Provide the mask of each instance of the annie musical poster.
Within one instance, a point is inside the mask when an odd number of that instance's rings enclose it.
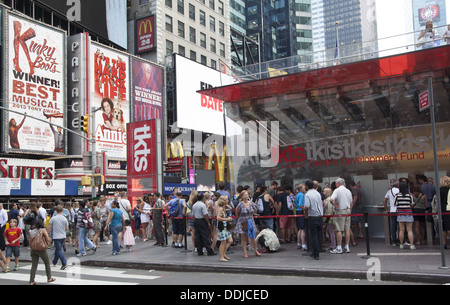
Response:
[[[5,96],[8,107],[11,111],[7,111],[4,116],[5,134],[3,145],[6,151],[19,151],[25,153],[41,152],[45,154],[64,154],[66,150],[66,135],[63,129],[57,126],[65,127],[66,100],[66,62],[65,55],[66,43],[65,32],[9,13],[7,17],[6,38],[6,88]]]
[[[90,99],[90,106],[102,108],[95,115],[95,122],[94,135],[97,141],[97,152],[105,152],[110,159],[127,159],[127,147],[126,124],[130,122],[129,81],[129,57],[124,54],[102,46],[98,44],[92,43],[90,47]]]

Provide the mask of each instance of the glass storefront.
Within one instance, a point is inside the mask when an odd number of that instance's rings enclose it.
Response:
[[[440,178],[450,172],[450,112],[449,47],[440,47],[381,59],[360,62],[213,89],[205,93],[225,101],[227,112],[227,151],[229,164],[230,182],[235,185],[262,183],[268,185],[275,180],[281,185],[289,184],[294,187],[308,179],[317,180],[322,187],[329,186],[339,177],[345,178],[347,182],[354,181],[361,190],[365,212],[378,213],[384,211],[380,207],[387,191],[395,180],[405,177],[416,185],[416,175],[423,174],[429,178],[429,183],[434,183],[434,161],[430,109],[419,112],[419,95],[428,88],[431,76],[435,103],[437,151]],[[376,236],[384,236],[382,219],[374,219],[372,225]],[[240,132],[237,126],[244,127]]]

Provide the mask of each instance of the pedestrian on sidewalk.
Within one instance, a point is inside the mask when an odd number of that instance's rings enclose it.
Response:
[[[151,211],[150,196],[146,193],[143,197],[138,209],[137,209],[140,214],[140,218],[142,229],[142,236],[143,240],[142,241],[144,242],[148,241],[147,234],[147,229],[151,221]]]
[[[228,196],[225,195],[220,197],[217,203],[218,207],[217,214],[216,213],[217,219],[216,223],[217,225],[217,240],[220,241],[220,245],[219,249],[220,259],[221,262],[226,262],[230,260],[226,253],[229,247],[233,241],[230,229],[232,217],[226,215],[226,207],[228,203]]]
[[[10,260],[14,253],[15,263],[14,271],[17,271],[19,268],[20,246],[20,240],[22,237],[22,230],[17,227],[17,222],[18,223],[16,219],[11,219],[9,223],[10,227],[4,231],[4,238],[6,246],[6,272],[10,271],[9,270]]]
[[[253,248],[256,256],[261,256],[257,249],[256,239],[257,231],[257,227],[254,221],[253,215],[257,213],[257,206],[249,200],[249,195],[248,191],[243,190],[240,197],[241,199],[236,209],[236,215],[238,218],[236,226],[234,230],[235,233],[239,233],[241,238],[241,243],[244,254],[244,258],[248,258],[247,247],[247,240]]]
[[[205,248],[208,256],[215,255],[216,254],[211,247],[210,234],[210,225],[207,208],[203,201],[203,194],[199,193],[197,196],[197,202],[193,205],[192,212],[194,219],[194,226],[196,234],[196,238],[195,243],[197,249],[197,253],[199,256],[203,255],[203,248]]]
[[[416,249],[414,243],[413,226],[414,220],[412,212],[412,209],[414,205],[414,198],[409,192],[408,184],[404,182],[400,182],[399,191],[395,198],[395,205],[397,208],[397,212],[398,214],[397,219],[399,227],[399,231],[400,249],[404,249],[404,243],[405,229],[406,229],[410,243],[411,244],[410,249]]]
[[[123,238],[123,243],[126,248],[126,252],[131,252],[131,249],[135,244],[134,236],[132,231],[131,224],[131,220],[127,219],[128,220],[124,220]]]
[[[78,240],[78,252],[77,256],[86,256],[86,247],[94,253],[96,252],[97,248],[90,240],[88,235],[90,230],[93,225],[92,218],[90,215],[89,205],[89,201],[90,200],[86,199],[79,204],[79,209],[77,213],[77,218]]]
[[[117,201],[113,201],[111,205],[111,210],[109,214],[108,219],[106,223],[106,227],[109,228],[110,231],[112,235],[113,244],[112,251],[112,255],[119,255],[120,253],[119,233],[122,232],[123,226],[123,213],[120,208],[119,202]]]
[[[172,247],[179,248],[183,248],[183,238],[186,233],[186,228],[185,230],[186,225],[183,218],[186,208],[186,203],[182,196],[182,191],[178,190],[176,193],[176,197],[170,200],[166,207],[170,216],[172,217],[172,234],[173,242]]]
[[[337,244],[336,249],[329,251],[333,254],[339,254],[343,253],[342,246],[342,242],[344,232],[345,234],[345,252],[350,254],[350,250],[349,246],[351,234],[350,232],[351,228],[351,220],[350,216],[351,210],[351,204],[353,200],[352,194],[350,190],[346,188],[345,181],[343,178],[338,178],[336,181],[337,188],[334,190],[330,200],[334,206],[336,215],[342,215],[339,217],[335,217],[333,220],[336,237]],[[341,216],[346,215],[348,216]]]
[[[61,260],[62,267],[59,269],[63,270],[67,268],[67,261],[64,255],[62,250],[66,237],[66,233],[69,229],[69,224],[67,218],[63,216],[63,207],[59,204],[56,208],[56,216],[54,216],[50,219],[48,231],[51,232],[53,241],[55,246],[55,250],[54,257],[52,262],[54,266],[57,264],[58,260]]]
[[[323,214],[323,202],[320,193],[315,190],[313,181],[307,180],[305,183],[306,194],[305,195],[305,203],[304,207],[305,215],[308,219],[309,229],[309,236],[311,248],[311,255],[315,260],[319,260],[319,256],[321,248],[322,240]]]
[[[56,280],[51,276],[51,270],[50,261],[46,250],[39,250],[31,249],[30,254],[32,260],[32,264],[30,272],[30,279],[29,281],[30,285],[36,285],[35,278],[36,273],[40,257],[43,260],[45,267],[47,278],[47,282],[52,282]],[[30,243],[32,243],[33,239],[38,237],[38,234],[42,234],[49,245],[51,240],[47,232],[44,227],[44,221],[41,219],[37,219],[34,225],[34,229],[29,232],[30,239]]]
[[[155,234],[156,244],[155,242],[154,246],[163,246],[165,241],[164,237],[163,228],[163,212],[165,204],[165,202],[161,199],[161,195],[159,192],[155,192],[154,197],[155,204],[154,205],[152,209],[153,217],[153,226]]]
[[[325,189],[324,187],[323,193],[326,197],[324,201],[324,216],[331,216],[335,214],[335,210],[333,205],[332,205],[330,200],[331,198],[332,192],[331,188],[326,187]],[[330,217],[324,217],[325,229],[325,231],[329,233],[328,234],[330,238],[331,246],[331,250],[335,249],[336,247],[336,238],[333,224],[334,218]]]

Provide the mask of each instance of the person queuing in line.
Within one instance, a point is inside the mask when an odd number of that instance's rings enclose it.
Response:
[[[412,209],[414,205],[414,200],[413,196],[409,192],[409,187],[407,183],[401,182],[399,188],[399,193],[396,194],[395,200],[395,204],[397,208],[397,219],[399,227],[399,233],[400,249],[404,248],[405,229],[406,229],[410,243],[410,249],[416,249],[414,243],[413,226],[414,220],[412,212]]]
[[[186,209],[186,203],[182,196],[182,191],[178,190],[175,198],[171,199],[166,206],[167,211],[172,218],[172,236],[173,240],[172,247],[177,248],[183,248],[183,238],[185,233],[186,235],[185,229],[185,225],[183,217]]]
[[[165,202],[161,199],[161,195],[159,192],[155,192],[154,197],[154,201],[155,203],[152,209],[153,217],[153,227],[155,232],[155,236],[156,242],[153,246],[163,246],[165,241],[164,242],[163,223],[163,211],[165,206]]]
[[[319,255],[321,250],[322,240],[323,214],[323,203],[321,195],[314,188],[314,183],[310,180],[306,180],[304,184],[306,189],[304,210],[305,210],[305,214],[308,219],[309,231],[309,236],[311,248],[311,256],[316,260],[320,259]]]
[[[305,220],[304,213],[304,205],[305,201],[304,196],[306,192],[305,185],[301,183],[298,187],[298,191],[295,197],[294,203],[296,207],[296,212],[297,218],[296,216],[297,236],[297,249],[301,249],[303,251],[307,251],[306,232]]]
[[[196,233],[196,238],[195,243],[197,250],[197,255],[203,255],[203,248],[205,248],[208,256],[217,255],[211,247],[210,234],[210,227],[211,225],[209,221],[208,212],[206,206],[203,201],[203,193],[199,193],[197,196],[197,200],[193,206],[192,210],[192,214],[194,219],[194,226]]]
[[[144,242],[148,241],[147,232],[147,230],[151,221],[151,208],[150,197],[148,194],[144,194],[144,195],[140,204],[138,208],[136,208],[140,214],[140,218],[143,242]]]
[[[225,254],[233,241],[232,236],[230,230],[230,226],[232,218],[226,214],[226,207],[228,203],[228,197],[224,195],[225,196],[221,196],[217,202],[218,209],[216,214],[217,220],[216,222],[217,226],[217,240],[220,241],[220,245],[219,249],[220,259],[221,262],[227,262],[231,259]]]
[[[192,212],[194,204],[197,202],[198,191],[193,189],[190,193],[188,201],[184,204],[186,204],[185,212],[184,215],[188,218],[186,222],[187,228],[188,228],[188,232],[190,232],[192,240],[192,244],[194,245],[195,251],[197,248],[195,247],[196,243],[196,237],[195,235],[196,233],[194,225],[193,213]]]
[[[324,187],[323,193],[325,197],[324,204],[324,216],[330,216],[334,215],[335,211],[335,209],[331,202],[331,198],[332,192],[331,188],[326,187],[325,189]],[[331,246],[331,250],[335,249],[336,247],[336,238],[334,230],[333,222],[333,218],[331,217],[324,217],[325,230],[328,234],[330,238]]]
[[[345,184],[345,180],[342,178],[338,178],[336,181],[337,188],[334,190],[330,200],[334,206],[336,215],[350,215],[351,209],[351,204],[353,199],[352,194],[349,189],[346,188]],[[343,253],[342,244],[343,235],[345,232],[345,252],[350,254],[350,250],[349,246],[351,234],[350,231],[351,220],[350,216],[340,216],[342,217],[337,217],[333,220],[336,237],[337,244],[336,248],[330,251],[333,254],[339,254]]]
[[[256,204],[252,203],[249,199],[249,192],[244,190],[241,194],[241,200],[239,204],[236,209],[237,222],[233,232],[239,233],[241,238],[241,244],[244,254],[244,258],[248,258],[247,247],[247,240],[253,248],[256,256],[262,256],[257,249],[256,240],[257,228],[253,216],[257,213],[257,209]]]

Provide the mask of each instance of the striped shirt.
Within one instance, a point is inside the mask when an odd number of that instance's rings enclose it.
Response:
[[[397,206],[397,213],[400,214],[405,215],[412,214],[412,205],[414,202],[414,200],[411,194],[402,195],[401,193],[398,193],[395,198],[395,206]]]

